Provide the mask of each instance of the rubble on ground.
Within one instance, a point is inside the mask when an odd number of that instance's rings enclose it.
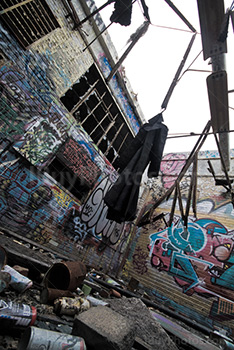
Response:
[[[36,336],[37,331],[42,335],[39,340],[45,345],[46,338],[59,334],[67,339],[68,344],[79,342],[79,345],[68,348],[75,349],[84,349],[91,350],[95,349],[122,350],[155,349],[159,348],[163,350],[190,349],[198,349],[200,348],[179,342],[175,342],[175,338],[171,336],[153,316],[149,309],[137,294],[132,296],[123,282],[88,268],[81,261],[65,261],[56,257],[50,258],[47,253],[44,260],[43,252],[39,252],[41,259],[37,261],[36,274],[31,271],[32,261],[29,257],[31,253],[31,248],[24,249],[24,258],[29,250],[28,260],[24,260],[24,266],[19,265],[20,260],[18,254],[14,265],[14,250],[8,241],[8,246],[0,246],[0,350],[13,350],[26,348],[29,337]],[[199,334],[209,350],[216,350],[220,348],[206,336]],[[18,314],[20,309],[29,310],[26,317]],[[196,333],[191,327],[189,332]],[[13,310],[14,305],[19,306]],[[9,328],[9,322],[13,322]],[[8,261],[8,251],[10,256]]]

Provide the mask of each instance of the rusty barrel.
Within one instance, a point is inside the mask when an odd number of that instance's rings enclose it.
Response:
[[[74,297],[74,293],[68,290],[63,290],[48,288],[44,288],[41,292],[40,298],[40,302],[44,304],[49,303],[53,303],[55,299],[63,297]]]
[[[44,280],[44,286],[47,288],[62,290],[76,291],[77,287],[81,285],[86,275],[87,271],[85,264],[79,261],[69,261],[63,262],[56,263],[49,269],[45,275]]]

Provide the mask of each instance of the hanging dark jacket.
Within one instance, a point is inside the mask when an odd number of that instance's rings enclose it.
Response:
[[[168,129],[162,122],[163,120],[161,112],[142,126],[130,146],[121,156],[119,160],[119,166],[121,173],[118,179],[104,197],[104,201],[108,207],[108,211],[107,218],[116,222],[131,221],[135,219],[136,215],[139,191],[142,175],[148,164],[149,164],[148,175],[150,177],[157,177],[159,172],[163,151],[167,136]]]

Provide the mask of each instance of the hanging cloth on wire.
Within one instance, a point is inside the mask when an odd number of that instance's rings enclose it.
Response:
[[[118,23],[122,25],[127,26],[131,24],[132,6],[132,0],[115,0],[114,10],[110,18],[110,21],[113,22]]]
[[[108,208],[107,218],[120,223],[126,221],[131,221],[135,219],[137,210],[137,205],[142,175],[148,164],[149,165],[148,174],[149,177],[157,177],[159,172],[164,147],[168,132],[167,126],[162,123],[163,119],[161,113],[151,119],[141,127],[138,133],[132,143],[120,158],[119,165],[120,165],[121,173],[118,179],[104,197],[104,201]]]

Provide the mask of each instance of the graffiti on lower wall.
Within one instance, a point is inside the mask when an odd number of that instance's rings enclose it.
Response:
[[[202,295],[213,296],[223,296],[233,301],[234,279],[234,258],[234,231],[228,231],[220,222],[210,219],[199,219],[193,222],[189,222],[187,230],[181,221],[159,232],[152,233],[150,236],[149,253],[152,267],[160,271],[165,271],[172,276],[183,292],[188,295],[193,295],[195,292]]]
[[[83,207],[80,215],[82,222],[86,224],[88,229],[93,229],[96,237],[102,235],[102,241],[106,244],[110,244],[114,246],[120,238],[124,227],[124,223],[119,224],[106,218],[108,209],[103,200],[105,195],[112,184],[109,177],[105,177],[92,192]]]
[[[141,275],[143,275],[147,273],[148,271],[147,262],[148,254],[144,252],[142,248],[138,246],[135,250],[132,259],[133,267],[136,272]]]
[[[160,168],[162,176],[157,180],[149,193],[139,216],[146,223],[141,229],[141,236],[136,240],[136,246],[128,257],[128,261],[125,266],[129,274],[133,274],[143,283],[150,286],[167,300],[165,305],[173,306],[177,312],[188,307],[193,315],[204,319],[209,318],[210,322],[233,321],[228,324],[233,326],[234,314],[234,233],[233,226],[234,210],[230,194],[222,188],[215,186],[212,176],[203,175],[205,170],[199,165],[202,172],[198,178],[196,205],[196,213],[192,216],[194,208],[191,203],[189,221],[186,229],[181,218],[181,209],[178,202],[175,209],[176,213],[173,218],[173,223],[170,227],[166,226],[170,217],[170,211],[173,205],[173,195],[162,203],[153,213],[151,209],[157,199],[157,195],[163,189],[165,193],[174,183],[185,163],[187,158],[185,154],[170,154],[165,156]],[[190,167],[180,183],[182,207],[186,208],[192,171]],[[164,290],[163,286],[164,282],[168,284],[170,290]],[[202,305],[196,304],[199,299]],[[202,158],[203,164],[207,162]],[[174,289],[174,294],[169,292]],[[213,158],[216,152],[212,152]],[[219,159],[215,159],[218,165]]]
[[[210,312],[210,317],[214,319],[225,320],[234,318],[234,299],[233,295],[234,285],[234,231],[228,231],[226,227],[218,221],[207,218],[190,221],[186,230],[181,220],[166,229],[156,232],[150,233],[149,256],[152,268],[156,269],[160,272],[164,271],[173,277],[176,285],[180,287],[182,292],[188,296],[192,296],[194,293],[207,298],[212,297],[216,298],[212,305]]]
[[[40,243],[48,242],[51,236],[51,229],[52,221],[51,210],[45,210],[45,206],[49,203],[52,198],[52,193],[50,187],[39,179],[35,173],[31,172],[26,168],[20,165],[19,159],[12,153],[2,151],[0,161],[0,188],[1,194],[0,217],[1,225],[22,235],[26,236],[30,235],[31,238]],[[2,142],[1,146],[4,146]]]
[[[9,150],[10,145],[8,141],[2,139],[0,143],[0,217],[1,227],[17,233],[38,243],[46,245],[51,243],[63,252],[73,252],[82,246],[93,246],[99,254],[103,254],[106,248],[110,247],[114,251],[118,251],[120,255],[124,252],[122,250],[125,245],[130,233],[124,224],[120,225],[106,219],[106,207],[103,201],[103,196],[106,190],[110,187],[112,183],[109,176],[99,183],[81,208],[81,203],[67,192],[54,180],[41,173],[32,166],[28,167],[23,165],[21,156],[17,156],[14,150]]]

